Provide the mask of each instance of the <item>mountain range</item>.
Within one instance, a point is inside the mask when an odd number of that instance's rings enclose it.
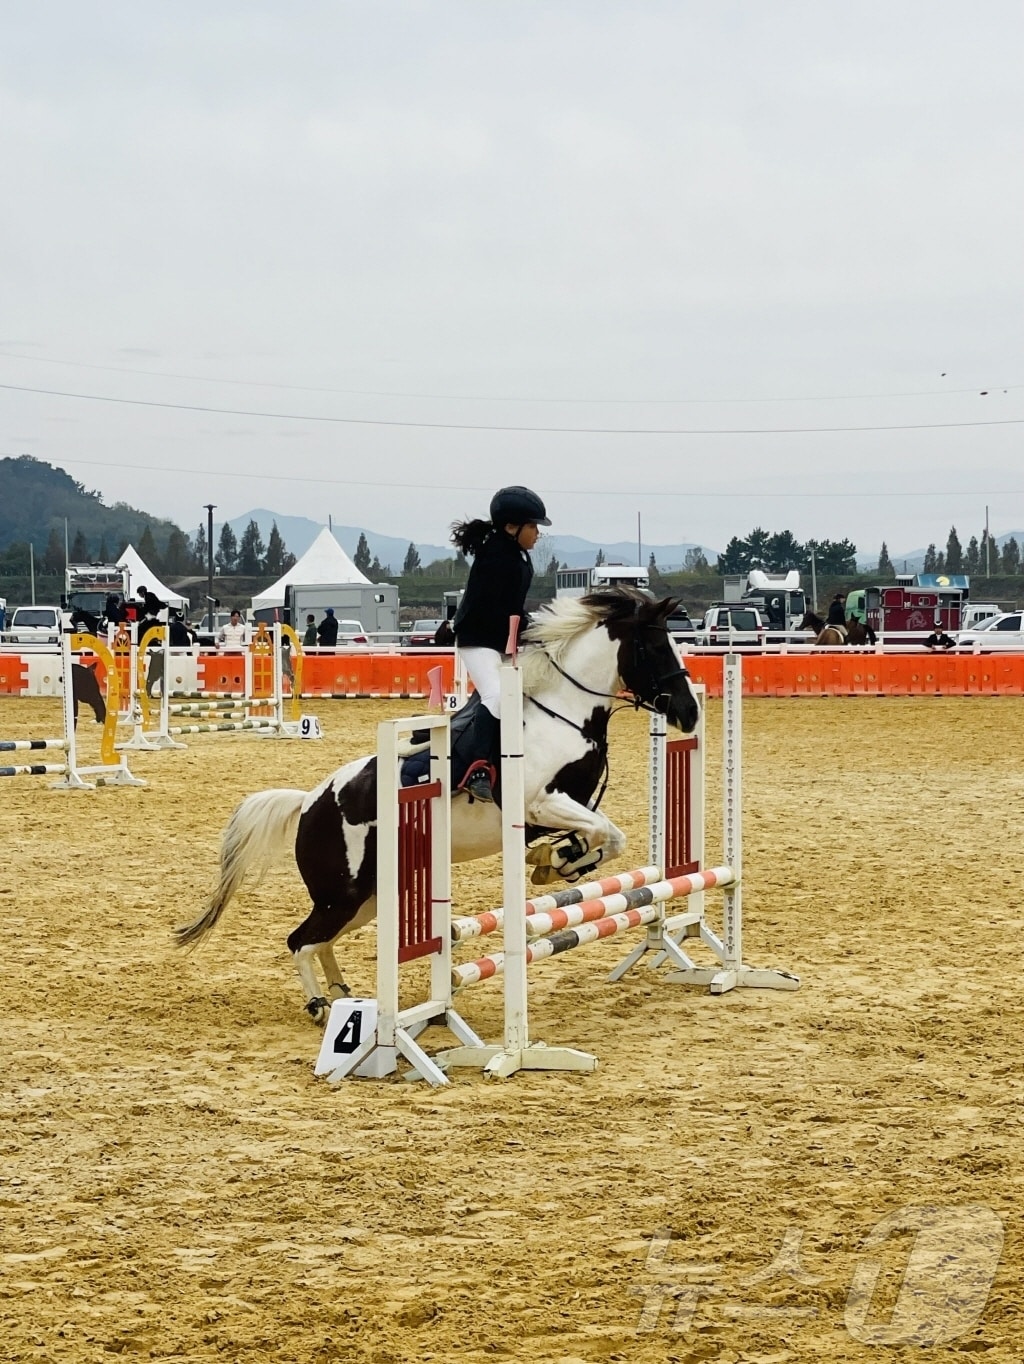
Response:
[[[539,570],[544,567],[552,556],[557,556],[559,563],[574,569],[593,565],[600,549],[608,563],[637,564],[638,547],[636,541],[594,542],[572,535],[543,535],[532,556]],[[260,507],[227,522],[239,540],[251,520],[256,520],[265,543],[275,520],[288,551],[301,557],[325,525],[309,518],[282,515]],[[365,535],[371,554],[394,575],[401,571],[410,542],[399,537],[385,535],[360,527],[332,525],[334,535],[350,557],[354,555],[360,535]],[[683,568],[688,550],[700,548],[712,569],[721,550],[684,541],[673,545],[644,543],[640,547],[639,563],[646,566],[653,551],[657,566],[664,573]],[[926,548],[921,548],[889,555],[897,572],[919,572],[923,570]],[[440,559],[454,559],[455,551],[450,544],[414,542],[423,566]],[[1024,546],[1024,531],[1012,530],[993,539],[1001,547],[1011,536]],[[858,558],[857,565],[860,571],[874,571],[877,567],[877,556]]]
[[[609,563],[637,564],[638,542],[621,541],[608,543],[593,542],[575,536],[543,535],[532,554],[538,568],[543,568],[552,556],[557,556],[559,563],[574,568],[593,565],[599,549]],[[250,521],[255,520],[265,543],[275,522],[288,551],[300,557],[324,527],[310,518],[283,515],[259,507],[227,522],[239,541]],[[410,541],[381,534],[365,528],[332,524],[333,534],[345,551],[353,557],[361,535],[365,535],[371,555],[394,574],[401,572]],[[645,543],[640,546],[641,565],[646,565],[653,551],[658,569],[667,572],[683,567],[687,551],[699,547],[689,542],[671,545]],[[423,566],[440,559],[455,559],[453,545],[414,542]],[[713,565],[719,550],[701,546],[709,563]],[[220,526],[214,525],[214,544],[220,533]]]

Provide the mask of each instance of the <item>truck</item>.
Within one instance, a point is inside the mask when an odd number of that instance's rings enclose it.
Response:
[[[767,618],[770,630],[791,630],[798,627],[807,611],[807,604],[798,569],[779,573],[771,572],[760,569],[750,569],[748,573],[723,576],[723,603],[747,603],[761,609]]]
[[[98,618],[103,615],[108,595],[114,594],[127,599],[129,590],[129,568],[110,564],[68,564],[65,573],[65,590],[61,597],[61,606],[68,615],[76,611],[85,611]]]
[[[303,637],[307,615],[313,614],[319,623],[328,607],[332,607],[337,617],[359,622],[363,632],[371,636],[392,635],[398,641],[399,588],[390,584],[348,583],[287,584],[281,619]],[[252,613],[254,621],[272,622],[278,609],[262,607]]]
[[[847,593],[846,613],[869,626],[877,633],[931,632],[936,625],[948,633],[961,630],[966,598],[964,588],[894,584],[853,589]]]
[[[603,564],[588,568],[560,569],[556,570],[556,598],[570,597],[582,597],[593,591],[617,585],[625,585],[647,592],[650,587],[648,569],[620,564]]]

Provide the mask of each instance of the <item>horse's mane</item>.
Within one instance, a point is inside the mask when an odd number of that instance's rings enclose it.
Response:
[[[525,644],[541,647],[524,649],[521,665],[524,695],[536,694],[550,676],[553,663],[561,665],[567,652],[574,642],[603,623],[634,618],[640,608],[654,606],[650,598],[628,587],[618,587],[591,593],[581,598],[559,598],[543,607],[534,617],[523,637]]]

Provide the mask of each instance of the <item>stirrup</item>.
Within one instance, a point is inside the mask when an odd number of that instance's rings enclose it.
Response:
[[[483,803],[493,803],[494,799],[493,793],[494,771],[490,764],[481,758],[471,764],[458,788],[465,791],[474,800],[478,800]]]

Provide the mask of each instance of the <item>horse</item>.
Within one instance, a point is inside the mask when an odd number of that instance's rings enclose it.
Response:
[[[73,719],[77,727],[79,704],[83,703],[90,706],[93,711],[96,722],[101,724],[105,722],[107,713],[106,705],[95,672],[96,663],[85,665],[73,661],[72,670]]]
[[[829,647],[854,646],[869,643],[866,626],[856,618],[851,616],[847,620],[845,627],[828,625],[813,611],[808,610],[798,625],[797,630],[813,630],[816,636],[813,642],[815,646]]]
[[[576,879],[623,852],[627,837],[598,807],[608,776],[608,722],[617,701],[664,713],[669,723],[688,734],[697,726],[700,705],[665,623],[679,604],[673,599],[658,601],[631,588],[616,587],[577,598],[559,598],[539,612],[525,633],[520,663],[523,681],[526,833],[535,880]],[[331,1004],[319,985],[315,962],[319,961],[330,996],[349,993],[332,948],[338,936],[366,925],[376,914],[376,755],[366,755],[344,765],[311,790],[271,789],[247,796],[232,814],[222,836],[219,880],[198,918],[173,930],[175,943],[183,948],[199,943],[214,927],[247,873],[292,850],[313,905],[307,917],[286,939],[306,998],[305,1009],[315,1023],[324,1023]],[[454,791],[451,806],[452,859],[457,863],[492,855],[502,850],[501,808]]]

